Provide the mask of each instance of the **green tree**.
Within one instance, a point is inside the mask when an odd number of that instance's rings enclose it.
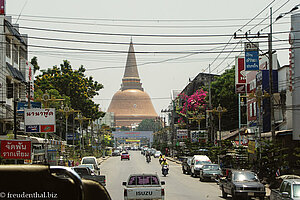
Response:
[[[161,126],[161,125],[160,121],[156,121],[155,119],[146,119],[142,121],[138,126],[136,130],[141,131],[155,131],[153,132],[160,130]]]
[[[31,60],[31,62],[30,62],[34,67],[34,75],[36,71],[40,70],[40,66],[38,64],[37,58],[35,55]]]
[[[220,105],[228,110],[224,114],[223,112],[221,121],[222,125],[222,130],[232,130],[238,128],[238,96],[235,92],[235,70],[234,65],[232,68],[225,71],[221,76],[217,77],[215,81],[211,84],[212,99],[212,103],[213,107],[217,108]],[[215,120],[217,125],[217,120]],[[216,118],[214,119],[217,119],[217,115]]]
[[[55,66],[46,70],[41,70],[42,74],[36,77],[35,85],[35,89],[45,92],[51,89],[56,89],[61,95],[65,95],[70,97],[70,105],[73,109],[80,110],[83,114],[85,116],[93,120],[97,119],[102,116],[103,116],[103,112],[99,112],[99,104],[95,104],[92,99],[94,96],[98,95],[98,91],[103,88],[103,85],[93,80],[93,76],[86,77],[84,73],[86,69],[81,65],[78,70],[73,70],[71,65],[69,61],[64,60],[60,67]]]

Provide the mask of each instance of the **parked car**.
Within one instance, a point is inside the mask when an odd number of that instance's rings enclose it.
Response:
[[[203,166],[205,164],[211,164],[211,160],[205,155],[194,155],[191,161],[191,176],[195,177],[199,176],[200,172],[200,170]]]
[[[84,164],[93,164],[96,175],[100,175],[100,170],[96,157],[90,156],[88,157],[83,157],[81,161],[81,165]]]
[[[264,199],[266,193],[264,185],[260,182],[257,176],[254,172],[246,170],[227,170],[227,176],[224,178],[220,179],[220,181],[219,186],[222,192],[222,198],[226,198],[229,193],[231,195],[233,200],[238,200],[244,197],[245,198],[250,199],[253,197],[259,197],[260,200]]]
[[[165,184],[165,182],[164,181],[160,181],[158,175],[156,174],[134,174],[130,175],[127,181],[128,182],[123,182],[124,190],[124,200],[137,199],[159,199],[163,200],[165,197],[165,192],[163,187],[161,186]]]
[[[128,152],[123,152],[121,155],[121,160],[125,159],[130,160],[130,156]]]
[[[96,181],[97,182],[104,186],[106,186],[106,180],[105,175],[96,175],[92,169],[91,171],[91,168],[87,166],[85,165],[90,165],[92,166],[94,165],[88,164],[84,165],[81,165],[71,168],[83,179]]]
[[[184,157],[182,161],[182,172],[185,174],[190,174],[191,172],[191,163],[192,157]]]
[[[120,156],[120,150],[116,150],[118,149],[114,150],[112,153],[112,156]]]
[[[154,158],[157,158],[162,154],[161,151],[156,151],[154,155]]]
[[[300,179],[283,179],[280,186],[278,189],[271,189],[270,200],[286,200],[284,199],[293,200],[300,200]]]
[[[221,174],[221,169],[219,165],[217,164],[205,164],[200,170],[200,176],[199,174],[200,180],[200,181],[209,180],[215,180],[219,178]]]

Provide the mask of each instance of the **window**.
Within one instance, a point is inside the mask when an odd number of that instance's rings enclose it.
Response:
[[[300,184],[293,184],[293,194],[294,192],[293,196],[296,197],[300,197]]]
[[[18,50],[16,49],[18,49],[16,45],[14,43],[13,48],[13,62],[17,64],[18,64]]]
[[[11,58],[11,47],[10,40],[7,36],[6,39],[6,56],[9,58]]]
[[[156,176],[152,176],[152,180],[151,181],[152,185],[159,185],[159,182],[157,177]]]
[[[136,185],[136,176],[131,176],[133,177],[130,177],[129,182],[128,180],[128,185]]]
[[[290,196],[291,194],[291,184],[289,183],[287,183],[285,190],[286,193],[287,191]]]
[[[13,98],[13,85],[9,79],[6,79],[7,91],[7,98]]]

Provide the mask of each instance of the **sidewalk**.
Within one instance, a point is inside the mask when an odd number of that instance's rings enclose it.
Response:
[[[166,157],[166,159],[172,162],[174,162],[178,164],[181,164],[182,162],[177,160],[176,158],[168,157]]]
[[[107,156],[103,157],[97,158],[97,161],[100,166],[101,164],[101,163],[108,159],[110,156]]]

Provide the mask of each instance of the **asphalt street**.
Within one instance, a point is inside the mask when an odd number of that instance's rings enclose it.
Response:
[[[183,174],[181,169],[181,165],[169,161],[170,167],[169,173],[167,177],[163,177],[161,173],[161,166],[159,165],[158,158],[152,158],[152,162],[148,164],[144,156],[138,151],[129,151],[131,159],[129,161],[125,160],[121,161],[120,156],[116,157],[111,157],[103,162],[100,167],[101,169],[101,174],[106,175],[107,186],[106,187],[110,194],[113,200],[123,200],[123,189],[122,182],[127,180],[129,175],[135,173],[156,173],[159,175],[160,179],[166,181],[165,189],[166,195],[166,199],[171,200],[205,200],[209,199],[213,200],[224,199],[221,196],[221,192],[218,186],[215,182],[200,182],[198,178],[192,178],[191,176]]]

